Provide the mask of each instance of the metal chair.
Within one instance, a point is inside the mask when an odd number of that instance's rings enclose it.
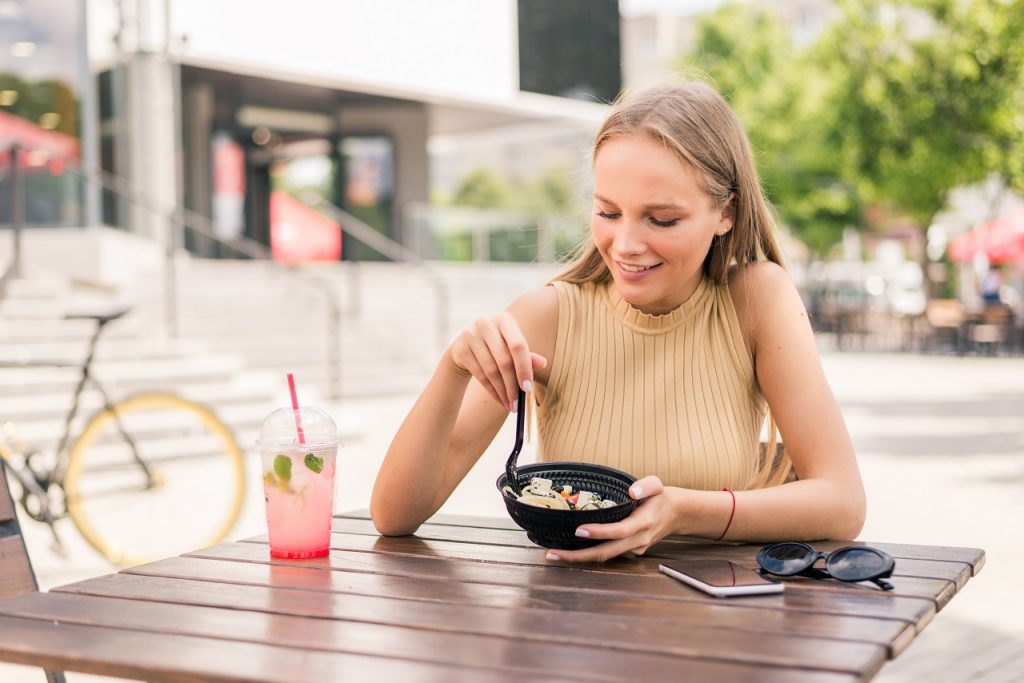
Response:
[[[6,461],[0,458],[0,599],[18,596],[38,590],[38,585],[21,532],[12,497],[8,485],[6,474]],[[44,670],[47,680],[51,683],[66,683],[63,673]]]

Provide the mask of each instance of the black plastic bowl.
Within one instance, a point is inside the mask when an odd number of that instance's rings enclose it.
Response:
[[[584,490],[593,492],[605,499],[615,500],[617,504],[610,507],[584,511],[550,509],[523,503],[502,491],[503,500],[513,521],[526,531],[531,541],[545,548],[574,550],[592,546],[603,541],[599,539],[583,539],[575,536],[576,527],[584,524],[617,522],[625,518],[636,508],[637,502],[629,496],[628,489],[637,478],[611,467],[575,462],[544,462],[518,467],[517,477],[520,488],[526,487],[534,476],[552,480],[554,489],[569,484],[576,491]],[[495,482],[500,492],[507,483],[507,475],[503,473]]]

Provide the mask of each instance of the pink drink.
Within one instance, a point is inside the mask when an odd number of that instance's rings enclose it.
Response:
[[[270,550],[271,556],[286,558],[309,558],[326,556],[329,552],[333,503],[336,448],[314,450],[266,453],[263,459],[264,483]]]

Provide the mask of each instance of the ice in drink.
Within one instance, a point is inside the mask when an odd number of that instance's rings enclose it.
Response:
[[[265,421],[258,444],[260,448],[269,537],[270,553],[274,557],[305,558],[326,556],[329,551],[337,450],[340,445],[333,420],[320,409],[306,407],[299,409],[304,434],[297,433],[294,409],[284,408],[275,411]]]

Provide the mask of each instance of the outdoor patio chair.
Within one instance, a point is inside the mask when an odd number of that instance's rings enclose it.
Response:
[[[968,337],[974,350],[980,353],[983,351],[994,356],[1006,343],[1012,330],[1012,318],[1010,308],[1004,305],[987,306],[982,313],[980,320],[971,325],[968,332]]]
[[[6,473],[6,461],[0,459],[0,599],[13,597],[38,590],[38,585],[21,532],[12,497],[8,485]],[[66,683],[63,673],[43,670],[49,683]]]
[[[931,330],[927,340],[927,346],[932,350],[942,349],[949,346],[956,354],[962,354],[964,350],[964,339],[965,311],[962,303],[956,300],[946,299],[933,299],[926,304],[925,317]]]

